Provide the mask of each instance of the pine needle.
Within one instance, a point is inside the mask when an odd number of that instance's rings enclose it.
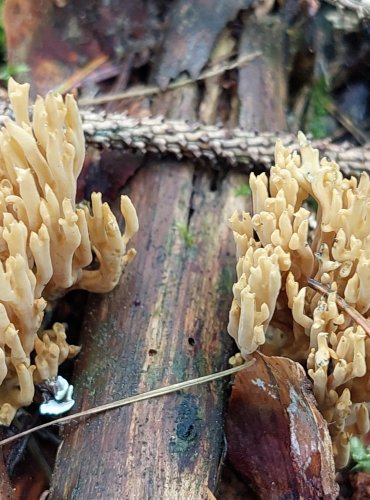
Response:
[[[177,391],[225,377],[233,374],[252,365],[254,361],[253,359],[242,364],[242,365],[209,375],[174,384],[140,394],[132,396],[86,410],[62,417],[54,420],[34,427],[7,438],[0,441],[0,447],[3,446],[30,434],[54,425],[63,424],[67,423],[73,420],[79,419],[124,406],[141,401],[172,393]]]
[[[368,337],[370,337],[370,323],[356,309],[351,306],[341,297],[336,293],[336,303],[338,307],[351,317],[357,324],[363,328]],[[334,291],[329,287],[312,278],[308,278],[308,285],[313,289],[321,293],[326,296]]]
[[[59,85],[53,89],[53,92],[63,93],[63,94],[67,92],[71,89],[75,87],[79,84],[88,76],[101,66],[108,60],[108,56],[103,55],[94,59],[85,66],[72,74],[69,78],[64,81]]]

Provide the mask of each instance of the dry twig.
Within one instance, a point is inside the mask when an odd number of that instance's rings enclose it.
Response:
[[[357,324],[363,328],[368,337],[370,337],[370,323],[354,308],[347,303],[343,298],[336,294],[336,303],[338,307],[351,317]],[[308,285],[313,289],[326,296],[334,290],[327,286],[312,278],[308,278]]]
[[[247,54],[239,58],[235,61],[227,64],[218,64],[200,73],[200,75],[195,79],[182,79],[169,84],[165,90],[173,90],[187,85],[192,83],[206,79],[245,65],[260,56],[261,52],[256,52],[251,54]],[[144,86],[130,89],[126,91],[119,93],[83,99],[79,101],[79,106],[93,106],[103,104],[114,101],[146,96],[160,93],[163,89],[158,86]]]

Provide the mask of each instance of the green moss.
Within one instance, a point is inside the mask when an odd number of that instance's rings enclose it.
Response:
[[[352,460],[355,464],[352,470],[360,470],[366,472],[370,472],[370,446],[366,447],[361,440],[357,437],[352,437],[350,440],[350,452]]]
[[[242,184],[235,189],[234,195],[237,197],[241,196],[245,197],[249,197],[251,193],[251,190],[249,184],[245,183],[243,184]]]
[[[25,64],[22,63],[18,64],[8,64],[0,66],[0,80],[2,80],[6,82],[8,81],[10,77],[16,77],[27,72],[30,68]]]
[[[324,138],[328,135],[327,122],[328,113],[326,108],[330,101],[329,85],[324,77],[322,77],[314,81],[312,86],[306,120],[306,131],[312,134],[313,138],[318,139]]]
[[[0,0],[0,80],[7,82],[10,77],[16,77],[28,71],[29,69],[27,65],[22,63],[16,64],[7,64],[6,59],[6,40],[4,28],[3,19],[4,0]]]
[[[3,19],[4,19],[3,12],[5,0],[0,0],[0,61],[3,62],[5,61],[6,49],[6,40],[4,28],[4,24]]]
[[[233,267],[229,266],[224,266],[221,271],[221,273],[218,280],[218,286],[217,284],[218,294],[221,296],[226,295],[230,295],[232,288],[233,283],[234,285],[235,276],[234,265]]]
[[[146,379],[148,386],[148,390],[153,390],[159,387],[160,385],[161,378],[163,377],[163,368],[153,365],[149,365],[148,367]]]
[[[181,238],[184,242],[186,247],[189,248],[193,246],[194,244],[194,239],[186,224],[178,222],[177,224],[176,222],[176,228]]]

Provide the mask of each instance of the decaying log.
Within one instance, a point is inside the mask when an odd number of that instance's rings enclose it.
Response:
[[[119,286],[107,296],[92,296],[88,305],[88,313],[81,336],[82,350],[76,365],[74,378],[77,401],[76,410],[85,409],[120,398],[214,372],[227,367],[232,347],[226,331],[231,287],[234,277],[233,244],[225,221],[233,209],[245,205],[245,199],[235,196],[236,188],[248,178],[231,170],[219,185],[213,171],[195,171],[192,165],[156,162],[145,165],[132,179],[128,192],[137,209],[141,226],[134,242],[139,254],[128,268]],[[217,382],[112,411],[69,426],[65,430],[65,439],[58,454],[49,499],[60,500],[65,498],[156,499],[172,500],[176,498],[207,499],[208,489],[214,491],[223,448],[223,414],[228,380]]]
[[[89,313],[81,335],[83,347],[74,375],[78,409],[87,408],[116,399],[223,369],[234,348],[226,333],[231,289],[235,274],[234,246],[226,222],[233,210],[245,208],[245,198],[236,196],[238,186],[247,182],[247,175],[234,171],[196,170],[192,163],[157,163],[144,164],[131,180],[129,194],[138,211],[141,227],[134,243],[139,252],[118,288],[106,297],[92,297],[88,306]],[[209,499],[210,492],[215,491],[223,450],[223,417],[228,381],[224,380],[110,412],[79,424],[67,426],[64,443],[58,453],[51,488],[50,499],[74,498],[147,499]],[[145,152],[173,153],[178,157],[207,157],[205,128],[187,125],[184,121],[153,119],[134,120],[120,115],[111,115],[120,122],[112,123],[107,115],[83,111],[83,121],[87,141],[91,144],[106,147],[126,147]],[[171,117],[186,116],[185,104],[196,100],[198,89],[194,85],[156,101],[156,110]],[[223,152],[223,144],[216,141],[229,139],[227,131],[209,126],[216,134],[210,152]]]
[[[255,363],[246,369],[236,374],[229,406],[226,427],[229,460],[235,469],[252,484],[259,498],[267,500],[286,498],[318,498],[333,500],[337,498],[339,488],[335,481],[335,470],[330,436],[326,422],[318,410],[303,368],[297,363],[283,357],[267,357],[255,352]]]

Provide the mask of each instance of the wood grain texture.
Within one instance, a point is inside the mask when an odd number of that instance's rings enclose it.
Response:
[[[284,40],[285,36],[285,27],[282,19],[267,16],[261,18],[245,15],[243,32],[240,44],[239,57],[251,53],[260,52],[262,55],[239,69],[240,77],[238,81],[238,95],[240,100],[239,125],[242,129],[250,131],[258,130],[259,131],[270,132],[287,129],[286,115],[287,99],[287,86],[286,82]]]
[[[82,336],[83,347],[75,370],[76,409],[84,409],[126,396],[210,373],[227,367],[227,360],[232,348],[226,330],[235,262],[232,239],[225,220],[237,206],[244,204],[244,199],[234,197],[236,188],[246,177],[232,172],[220,183],[213,172],[196,172],[192,165],[151,163],[140,170],[131,182],[129,193],[137,209],[141,226],[134,243],[138,251],[137,258],[127,269],[119,286],[107,296],[91,296]],[[207,487],[214,490],[223,448],[223,415],[228,381],[224,380],[104,414],[65,429],[65,440],[58,454],[50,495],[50,499],[75,498],[143,499],[207,498]]]
[[[0,454],[0,500],[13,500],[15,497],[13,490],[12,490],[10,482],[6,468],[3,453],[1,449]]]

